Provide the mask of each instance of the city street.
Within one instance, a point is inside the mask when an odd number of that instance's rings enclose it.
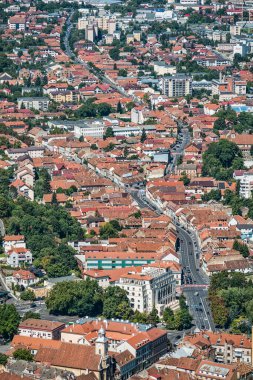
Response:
[[[73,28],[72,21],[72,17],[74,13],[75,12],[71,12],[68,18],[66,23],[67,29],[64,39],[65,51],[68,56],[73,59],[76,63],[80,64],[88,70],[92,72],[96,75],[96,74],[92,68],[84,61],[80,58],[76,57],[69,44],[69,40],[72,28]],[[119,92],[122,96],[127,97],[132,101],[132,100],[138,102],[136,103],[140,103],[140,99],[136,99],[125,92],[123,88],[120,87],[111,80],[106,76],[101,73],[99,73],[99,79],[104,83],[108,84],[114,89]]]
[[[199,267],[199,248],[189,233],[179,226],[177,226],[178,235],[180,240],[180,248],[181,262],[183,269],[184,286],[183,291],[186,297],[189,308],[197,328],[201,330],[205,329],[214,331],[215,328],[210,309],[207,299],[208,295],[208,277],[203,273]]]

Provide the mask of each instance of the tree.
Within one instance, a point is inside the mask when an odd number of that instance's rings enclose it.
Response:
[[[29,350],[21,348],[18,348],[13,354],[14,359],[19,360],[29,361],[30,362],[34,360],[34,357]]]
[[[9,340],[12,339],[13,335],[17,333],[18,326],[20,321],[20,317],[14,305],[10,304],[3,304],[5,305],[0,305],[0,335],[4,338]]]
[[[116,219],[112,220],[109,222],[115,230],[120,231],[122,230],[122,227],[118,221],[119,220],[114,220]]]
[[[170,326],[173,324],[174,314],[172,309],[168,307],[166,308],[165,309],[163,313],[163,319],[167,326]],[[167,327],[169,328],[171,327]]]
[[[124,77],[128,77],[127,76],[128,73],[126,69],[119,69],[118,74],[118,76]]]
[[[55,192],[53,192],[52,196],[52,200],[51,201],[52,205],[53,205],[57,206],[58,204],[57,197]]]
[[[112,48],[109,52],[109,56],[110,54],[111,59],[115,60],[113,61],[119,60],[120,56],[120,51],[118,47],[116,47]]]
[[[114,137],[113,127],[112,129],[112,127],[108,127],[106,130],[105,134],[104,135],[104,139],[112,137]]]
[[[6,366],[4,365],[6,365],[8,360],[8,356],[2,353],[0,353],[0,365]]]
[[[41,319],[40,315],[41,314],[37,313],[31,311],[27,311],[22,318],[22,321],[24,321],[31,318],[34,319]]]
[[[224,328],[228,321],[229,313],[228,309],[225,306],[224,302],[222,298],[217,296],[214,296],[210,298],[211,302],[211,309],[214,322],[218,327]]]
[[[147,135],[145,130],[143,127],[141,137],[140,139],[141,143],[145,143],[143,142],[147,139]]]
[[[45,193],[46,194],[51,193],[51,186],[50,184],[51,178],[47,170],[48,169],[42,168],[42,170],[41,168],[37,174],[37,179],[35,182],[34,190],[35,194],[35,197],[41,199]]]
[[[214,129],[217,130],[222,130],[226,129],[226,122],[224,117],[219,117],[219,118],[215,120],[214,125]]]
[[[180,181],[182,181],[186,187],[187,186],[188,186],[190,182],[190,180],[188,176],[187,176],[185,172],[183,172],[182,174],[182,178],[181,176]]]
[[[249,256],[249,249],[247,245],[245,244],[241,244],[243,243],[238,242],[238,240],[235,240],[233,244],[233,249],[234,249],[238,251],[242,254],[242,256],[246,258],[247,257]]]
[[[221,139],[218,143],[211,143],[208,148],[208,149],[203,155],[203,159],[202,176],[211,176],[218,180],[231,180],[234,170],[243,168],[243,163],[242,154],[238,146],[234,143],[225,139]]]
[[[10,216],[11,210],[11,204],[5,196],[1,195],[0,196],[0,218],[4,218]]]
[[[201,197],[203,201],[207,201],[206,202],[211,200],[220,201],[222,196],[221,193],[221,191],[217,189],[217,190],[212,189],[211,191],[205,194]]]
[[[103,316],[110,319],[112,318],[129,319],[129,318],[132,314],[133,313],[128,299],[126,291],[117,286],[109,286],[105,291],[103,301]]]
[[[192,319],[192,317],[189,312],[188,309],[182,309],[180,310],[175,312],[174,317],[174,328],[180,330],[182,330],[187,329],[191,327]]]
[[[102,299],[103,293],[102,288],[98,285],[97,281],[87,279],[80,281],[68,281],[57,283],[49,293],[48,297],[46,299],[46,305],[48,309],[51,314],[60,315],[65,315],[92,316],[96,316],[102,313],[103,302]]]
[[[123,112],[122,106],[120,100],[117,105],[117,113],[118,113],[122,114]]]
[[[99,232],[101,239],[106,239],[116,237],[118,237],[118,230],[114,228],[112,224],[109,222],[106,223],[100,227]]]
[[[105,116],[109,115],[112,111],[112,108],[110,104],[106,103],[101,103],[97,105],[97,112],[99,116]]]
[[[36,297],[35,296],[34,292],[32,290],[28,289],[29,290],[26,290],[22,292],[21,291],[20,297],[22,300],[27,301],[34,301]]]
[[[135,311],[131,318],[131,321],[135,323],[142,323],[147,324],[148,322],[148,314],[144,312],[145,313],[142,313],[137,310],[135,310]]]
[[[153,308],[148,317],[148,323],[149,323],[155,326],[160,322],[160,320],[157,309],[155,308]]]

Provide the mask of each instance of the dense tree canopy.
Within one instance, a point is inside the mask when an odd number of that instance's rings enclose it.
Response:
[[[104,294],[103,311],[103,316],[110,319],[113,318],[125,319],[125,320],[129,319],[132,313],[132,310],[130,306],[128,298],[125,291],[116,285],[115,287],[109,287],[105,290]]]
[[[252,281],[247,278],[243,273],[235,272],[233,273],[224,272],[212,275],[209,291],[209,297],[214,320],[217,326],[224,328],[225,327],[230,327],[236,329],[242,328],[241,333],[243,330],[248,323],[252,323],[253,319],[253,292]]]
[[[96,281],[87,279],[83,281],[69,282],[63,282],[56,284],[49,294],[46,300],[46,305],[50,313],[54,314],[65,315],[92,316],[96,316],[102,313],[103,305],[103,292]]]
[[[242,132],[252,133],[253,131],[253,115],[249,112],[242,112],[237,115],[237,114],[231,107],[227,107],[227,109],[222,109],[217,112],[216,115],[219,118],[215,121],[214,125],[214,129],[218,134],[220,130],[229,129],[233,129],[238,133],[244,133]]]
[[[75,251],[71,247],[67,245],[68,241],[78,240],[84,237],[84,232],[79,224],[64,208],[51,205],[44,205],[29,201],[24,198],[19,197],[15,202],[7,196],[0,196],[0,215],[3,217],[10,217],[6,221],[6,231],[10,234],[23,234],[26,240],[27,246],[31,251],[35,259],[35,264],[42,267],[49,272],[50,277],[59,276],[69,274],[71,270],[77,268],[76,260],[74,258]]]
[[[163,319],[166,324],[167,329],[172,329],[181,330],[190,328],[192,323],[192,316],[190,315],[188,307],[185,300],[184,296],[181,296],[179,300],[180,309],[175,312],[173,312],[170,308],[166,308],[164,311],[163,315]]]
[[[94,117],[98,116],[101,117],[109,115],[112,111],[112,108],[110,104],[104,102],[99,104],[94,104],[95,98],[91,98],[86,101],[82,106],[75,111],[75,117],[80,118]]]
[[[222,138],[219,142],[210,144],[207,151],[203,155],[203,165],[202,172],[203,176],[211,176],[218,180],[228,180],[232,178],[233,172],[234,170],[243,168],[243,163],[242,154],[240,150],[236,144]]]
[[[50,182],[51,178],[48,172],[45,168],[41,168],[37,173],[36,171],[36,179],[34,188],[35,198],[42,199],[44,194],[47,194],[51,192],[51,187]]]
[[[17,333],[18,326],[20,321],[20,317],[14,305],[10,304],[3,304],[5,305],[0,305],[0,335],[4,337],[2,338],[9,339],[7,340],[12,339],[13,335]]]

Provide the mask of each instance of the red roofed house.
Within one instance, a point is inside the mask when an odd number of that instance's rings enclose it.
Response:
[[[21,270],[15,271],[13,273],[12,278],[12,282],[15,285],[23,286],[25,288],[38,282],[39,280],[33,273],[27,270],[19,269]]]
[[[60,338],[61,331],[65,328],[65,324],[64,323],[46,320],[37,319],[29,318],[19,324],[19,330],[18,328],[19,335],[24,336],[35,337],[39,338],[48,339],[59,340]]]
[[[31,251],[26,248],[12,248],[11,250],[7,252],[7,264],[15,268],[19,267],[24,264],[32,264],[33,257]]]
[[[3,243],[4,251],[6,252],[10,250],[11,250],[12,247],[21,248],[25,248],[26,246],[25,240],[23,235],[5,235],[5,236],[3,239]]]

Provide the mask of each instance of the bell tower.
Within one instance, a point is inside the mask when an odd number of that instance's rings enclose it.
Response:
[[[95,352],[97,355],[101,355],[103,358],[107,357],[108,353],[108,340],[105,335],[105,330],[101,327],[98,332],[98,337],[96,341],[95,342]]]

